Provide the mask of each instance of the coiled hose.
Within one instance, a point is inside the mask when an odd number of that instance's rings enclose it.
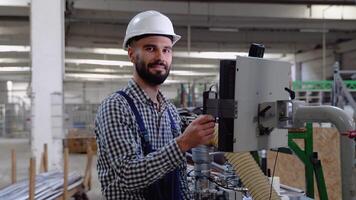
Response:
[[[227,158],[229,162],[234,168],[237,174],[243,182],[244,186],[248,188],[250,194],[254,200],[280,200],[280,198],[277,194],[273,187],[271,191],[271,185],[268,179],[263,173],[258,165],[252,156],[248,151],[244,153],[224,153],[225,157]],[[218,145],[218,135],[219,134],[215,133],[215,138],[211,141],[211,145],[216,146]]]

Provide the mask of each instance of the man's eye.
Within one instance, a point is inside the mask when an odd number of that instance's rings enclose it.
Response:
[[[153,50],[154,52],[154,47],[146,47],[146,49],[145,47],[146,51],[152,52]]]
[[[164,49],[163,52],[166,53],[171,53],[171,49]]]

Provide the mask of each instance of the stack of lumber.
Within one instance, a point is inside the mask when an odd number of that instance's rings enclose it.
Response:
[[[63,176],[64,176],[63,172],[57,171],[50,171],[52,172],[47,172],[36,175],[35,182],[35,200],[49,200],[57,198],[63,194],[63,189],[64,181]],[[21,200],[25,200],[29,199],[29,181],[28,179],[21,181],[6,187],[0,190],[0,200],[8,200],[12,199]],[[68,188],[69,190],[76,187],[82,183],[83,179],[80,175],[75,172],[68,173]]]
[[[75,172],[69,173],[69,151],[67,147],[64,148],[63,157],[63,172],[56,170],[48,171],[48,149],[47,144],[44,144],[44,151],[42,154],[40,165],[40,172],[42,173],[36,175],[36,157],[30,157],[29,175],[29,179],[18,182],[16,180],[16,153],[13,149],[11,152],[12,156],[11,169],[11,176],[12,184],[4,188],[0,189],[0,200],[60,200],[67,200],[71,197],[78,199],[88,199],[85,193],[90,190],[91,184],[91,166],[93,154],[89,145],[87,149],[87,162],[84,177]]]

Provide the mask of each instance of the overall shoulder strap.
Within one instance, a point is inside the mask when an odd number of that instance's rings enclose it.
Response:
[[[149,140],[148,133],[144,125],[144,122],[137,108],[134,103],[133,99],[127,95],[124,91],[118,91],[117,93],[121,95],[125,98],[129,105],[131,109],[135,116],[137,123],[138,124],[140,133],[141,133],[145,143],[149,144]]]
[[[174,137],[178,136],[179,133],[177,132],[178,130],[176,126],[176,123],[172,115],[169,107],[167,107],[169,117],[171,126],[171,129],[176,131],[176,135],[174,135]]]

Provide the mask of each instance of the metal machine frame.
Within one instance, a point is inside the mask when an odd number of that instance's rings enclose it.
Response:
[[[320,198],[320,200],[328,200],[328,196],[322,167],[321,162],[318,158],[317,153],[313,151],[313,130],[312,123],[307,123],[306,130],[301,132],[299,131],[289,131],[288,138],[288,145],[289,147],[305,165],[305,169],[306,191],[306,195],[311,198],[314,198],[314,176],[315,174],[317,186]],[[303,139],[304,145],[304,151],[299,146],[293,139]]]

